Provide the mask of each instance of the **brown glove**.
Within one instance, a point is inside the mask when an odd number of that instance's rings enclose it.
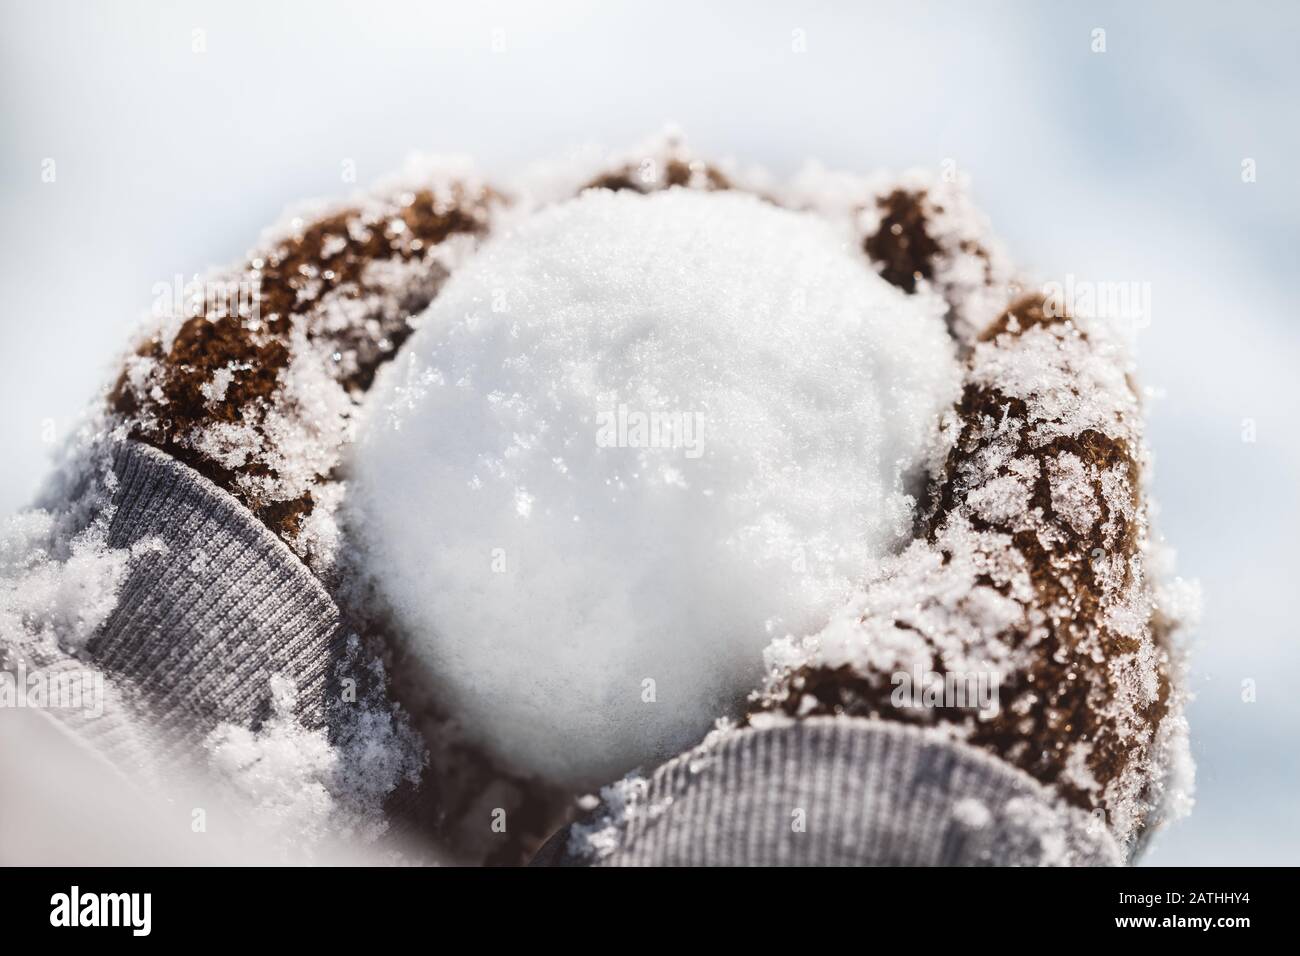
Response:
[[[850,607],[819,636],[773,649],[769,685],[755,698],[751,721],[761,713],[862,715],[930,726],[996,754],[1057,790],[1070,803],[1098,814],[1121,844],[1131,847],[1143,828],[1160,820],[1165,804],[1186,797],[1186,729],[1171,636],[1177,622],[1164,612],[1149,570],[1153,548],[1142,481],[1146,464],[1140,407],[1124,352],[1101,324],[1071,318],[1061,302],[1030,294],[1019,299],[976,335],[962,299],[952,299],[954,334],[968,346],[964,394],[955,414],[956,442],[931,486],[916,540],[869,579]],[[952,257],[979,248],[969,236],[944,246],[927,232],[928,197],[897,190],[881,196],[882,228],[868,236],[864,245],[889,279],[907,290],[919,279],[933,279],[950,297]]]

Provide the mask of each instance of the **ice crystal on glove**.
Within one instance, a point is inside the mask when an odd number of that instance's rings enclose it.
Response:
[[[544,211],[491,242],[444,287],[400,361],[382,374],[353,464],[355,521],[381,589],[440,692],[469,734],[513,768],[569,785],[591,785],[692,744],[757,679],[761,646],[774,635],[808,632],[839,604],[863,573],[911,534],[915,490],[939,447],[938,421],[957,396],[957,369],[937,298],[901,294],[879,278],[854,246],[852,234],[744,195],[671,190],[651,195],[596,190]]]
[[[884,278],[905,291],[932,290],[940,294],[949,305],[948,323],[957,341],[968,345],[1010,302],[1021,287],[1009,259],[983,216],[970,200],[968,178],[953,171],[911,170],[898,177],[887,174],[860,175],[831,172],[810,164],[779,197],[794,207],[812,209],[833,220],[850,222],[865,253],[871,258]]]
[[[268,232],[240,266],[216,270],[190,284],[184,297],[163,298],[110,396],[111,406],[135,437],[173,454],[239,498],[319,573],[330,573],[340,543],[332,509],[339,498],[333,474],[352,435],[355,406],[381,364],[390,359],[411,331],[410,318],[430,302],[450,271],[472,251],[499,200],[461,162],[429,160],[350,202],[301,207]]]
[[[612,151],[595,144],[574,148],[560,160],[547,160],[534,164],[519,177],[515,185],[521,204],[535,208],[564,201],[587,189],[650,193],[677,187],[705,191],[715,191],[736,188],[762,195],[767,181],[767,175],[760,170],[740,171],[734,163],[705,160],[690,148],[679,130],[670,126],[629,149]]]
[[[923,536],[881,568],[823,631],[801,642],[783,641],[768,650],[769,684],[759,706],[794,713],[854,713],[935,725],[998,754],[1048,784],[1074,805],[1101,812],[1121,845],[1132,845],[1143,828],[1186,809],[1190,796],[1180,657],[1170,635],[1183,624],[1178,606],[1157,603],[1170,589],[1152,580],[1146,564],[1160,549],[1153,543],[1141,488],[1146,461],[1138,402],[1129,384],[1130,362],[1101,323],[1082,325],[1031,297],[1011,308],[974,343],[959,411],[961,430],[933,489]],[[1000,697],[995,715],[943,701],[940,706],[914,708],[896,694],[900,675],[983,675],[996,681]]]

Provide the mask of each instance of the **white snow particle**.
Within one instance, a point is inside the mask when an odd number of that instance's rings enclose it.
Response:
[[[953,807],[953,816],[955,820],[968,829],[982,829],[992,821],[992,815],[987,806],[977,799],[968,797],[958,800]]]

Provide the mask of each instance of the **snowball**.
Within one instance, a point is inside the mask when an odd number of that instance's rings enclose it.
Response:
[[[718,714],[731,711],[763,674],[761,651],[773,637],[816,630],[875,562],[903,543],[911,527],[914,483],[938,449],[940,416],[956,399],[960,378],[937,298],[904,295],[877,276],[849,236],[809,214],[782,210],[751,196],[674,190],[647,196],[596,190],[532,216],[493,240],[444,287],[397,361],[380,375],[355,452],[350,507],[372,573],[430,681],[469,736],[513,769],[572,787],[595,786],[698,741]]]

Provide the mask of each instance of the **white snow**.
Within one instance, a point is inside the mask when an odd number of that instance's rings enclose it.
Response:
[[[423,744],[410,726],[405,714],[387,700],[385,671],[378,659],[367,659],[359,637],[353,634],[337,667],[340,676],[354,676],[363,668],[369,671],[368,690],[353,700],[332,701],[331,731],[306,728],[292,714],[298,692],[292,681],[280,675],[271,676],[272,716],[256,731],[241,724],[222,723],[204,741],[207,768],[219,790],[232,799],[230,804],[288,860],[311,860],[329,842],[350,839],[365,844],[378,840],[389,828],[383,809],[385,800],[402,781],[417,782],[426,761]]]
[[[586,795],[578,801],[580,809],[593,811],[589,818],[575,821],[570,828],[565,850],[572,856],[592,860],[605,858],[620,848],[624,832],[643,803],[648,792],[649,780],[635,773],[630,773],[623,778],[601,788],[598,796]]]
[[[48,487],[39,505],[8,517],[0,525],[0,652],[7,643],[18,648],[35,642],[76,652],[90,640],[113,612],[132,558],[164,547],[157,538],[144,538],[128,549],[108,547],[108,529],[113,516],[112,496],[117,483],[108,454],[109,438],[98,420],[85,423],[62,452],[65,458],[47,483]]]
[[[955,820],[964,827],[974,830],[982,829],[992,822],[992,814],[986,804],[973,797],[965,797],[955,802],[952,809],[952,813]]]
[[[905,542],[913,519],[912,479],[936,454],[939,418],[957,397],[958,372],[937,296],[905,296],[875,275],[849,230],[739,194],[673,191],[646,196],[596,191],[543,211],[487,244],[444,288],[397,362],[380,374],[353,463],[352,506],[372,572],[450,713],[457,715],[468,735],[517,770],[571,786],[594,785],[697,741],[761,677],[761,648],[774,637],[815,631],[874,563]]]
[[[1068,785],[1095,807],[1104,807],[1110,831],[1124,848],[1131,847],[1140,829],[1185,811],[1191,800],[1191,773],[1182,707],[1185,695],[1178,648],[1159,645],[1152,615],[1158,608],[1170,629],[1183,630],[1195,608],[1194,590],[1169,580],[1168,556],[1151,542],[1141,491],[1123,463],[1093,464],[1066,450],[1037,461],[1034,452],[1059,439],[1083,439],[1093,432],[1111,438],[1143,465],[1141,410],[1127,380],[1132,361],[1101,322],[1073,323],[1031,327],[976,343],[970,354],[966,383],[998,390],[1008,400],[999,417],[985,416],[966,423],[981,440],[959,444],[951,479],[962,496],[929,537],[914,541],[901,554],[878,563],[861,588],[820,631],[799,641],[776,640],[766,652],[770,683],[760,702],[800,692],[786,682],[797,670],[850,668],[858,676],[880,682],[889,674],[939,667],[947,672],[990,673],[1002,677],[1030,672],[1052,633],[1071,627],[1074,660],[1096,664],[1078,676],[1093,688],[1089,704],[1108,745],[1130,748],[1124,771],[1102,785],[1088,763],[1096,741],[1072,740],[1061,754],[1056,785]],[[1074,541],[1073,550],[1053,560],[1051,573],[1081,575],[1084,562],[1091,564],[1095,610],[1043,603],[1015,533],[1030,534],[1045,547]],[[1162,667],[1171,675],[1170,711],[1153,735],[1144,715],[1158,699]],[[1034,690],[1026,689],[1001,704],[1022,715],[1039,704]],[[1030,501],[1033,485],[1040,475],[1047,480],[1053,511],[1050,515]],[[975,733],[977,718],[967,714],[948,728],[959,738]],[[1116,649],[1116,637],[1129,639],[1133,649]],[[1009,399],[1019,399],[1024,409],[1013,412]]]
[[[897,174],[882,170],[864,174],[829,170],[812,161],[788,184],[776,191],[781,201],[791,207],[810,209],[835,222],[848,220],[860,241],[880,230],[884,214],[879,202],[898,190],[916,197],[925,215],[925,232],[939,247],[931,264],[933,278],[918,283],[918,288],[930,288],[942,295],[951,310],[949,318],[952,331],[962,344],[972,344],[977,334],[1003,311],[1024,285],[1001,242],[994,235],[987,219],[971,200],[971,180],[963,171],[916,168]]]
[[[310,844],[325,838],[334,802],[326,783],[336,770],[338,756],[323,731],[309,732],[299,726],[291,713],[297,694],[292,682],[278,676],[271,678],[274,714],[258,732],[237,724],[221,724],[205,740],[211,772],[256,812],[269,833]]]
[[[159,356],[170,352],[183,325],[195,315],[240,314],[244,328],[259,345],[277,338],[289,353],[286,368],[269,370],[278,377],[274,395],[244,403],[235,422],[216,415],[176,435],[177,443],[232,474],[232,489],[246,502],[261,506],[294,502],[310,494],[314,506],[296,534],[286,534],[286,541],[318,575],[333,575],[340,541],[333,508],[341,493],[332,475],[353,435],[354,398],[349,380],[378,355],[390,354],[396,337],[405,332],[410,310],[431,300],[448,273],[474,252],[478,239],[461,232],[429,245],[412,235],[401,217],[421,193],[430,192],[435,209],[456,209],[487,224],[497,201],[463,157],[412,157],[402,172],[345,201],[301,203],[264,233],[246,259],[195,278],[198,300],[163,297],[137,334],[137,346],[155,339],[158,349],[124,358],[125,386],[138,408],[128,416],[129,430],[155,441],[172,428],[164,384],[175,369]],[[388,247],[384,256],[364,261],[359,276],[330,287],[323,280],[332,273],[311,263],[300,264],[296,306],[288,316],[288,331],[269,332],[270,315],[263,315],[264,270],[292,253],[291,247],[310,227],[343,215],[348,236],[360,242],[381,233]],[[228,400],[232,384],[254,369],[250,363],[232,361],[216,369],[198,391],[214,414]],[[322,241],[322,258],[335,265],[348,242],[336,231]],[[239,298],[221,297],[220,290],[240,290]]]

